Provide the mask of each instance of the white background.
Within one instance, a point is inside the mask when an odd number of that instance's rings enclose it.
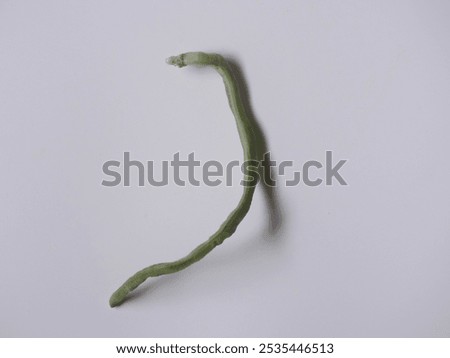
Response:
[[[0,273],[0,336],[5,337],[299,337],[448,337],[450,333],[450,267],[449,179],[450,51],[449,30],[450,4],[444,1],[311,1],[0,1]],[[257,191],[249,214],[233,236],[199,263],[178,274],[149,280],[121,307],[110,309],[108,297],[129,275],[150,264],[180,258],[215,231],[240,198],[242,187],[175,187],[103,187],[102,163],[121,159],[125,150],[135,159],[161,161],[195,152],[200,160],[214,159],[225,163],[242,157],[239,139],[220,78],[213,70],[166,66],[165,57],[188,51],[218,52],[239,62],[247,83],[253,112],[264,132],[274,160],[293,160],[299,170],[306,160],[324,161],[326,150],[332,150],[335,160],[348,159],[341,172],[349,185],[284,187],[282,177],[276,190],[282,220],[277,231],[270,229],[270,212],[261,190]]]

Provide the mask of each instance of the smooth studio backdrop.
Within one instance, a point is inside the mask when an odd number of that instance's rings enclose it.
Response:
[[[450,337],[450,223],[449,154],[450,106],[450,52],[449,29],[450,5],[447,1],[90,1],[0,1],[0,337]],[[250,212],[234,235],[200,262],[178,274],[148,280],[124,306],[112,310],[107,303],[110,295],[127,277],[147,265],[180,258],[212,234],[238,202],[242,190],[236,177],[231,187],[192,186],[138,187],[136,179],[131,186],[104,187],[102,165],[107,160],[123,160],[124,151],[141,162],[170,160],[177,151],[183,160],[193,151],[199,160],[217,160],[224,164],[242,157],[242,150],[220,77],[212,69],[176,68],[165,64],[166,57],[188,51],[218,52],[237,61],[245,77],[253,112],[264,133],[274,161],[292,160],[297,171],[308,160],[324,161],[328,149],[336,160],[348,160],[340,172],[349,185],[287,186],[279,175],[275,191],[279,206],[278,228],[271,227],[271,210],[259,188]],[[311,176],[323,178],[324,171],[316,169]]]

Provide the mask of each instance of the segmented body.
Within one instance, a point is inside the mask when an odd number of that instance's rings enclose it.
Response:
[[[232,235],[249,210],[255,189],[255,185],[244,185],[243,194],[237,206],[229,215],[217,231],[206,241],[198,246],[186,256],[176,261],[164,263],[154,264],[139,271],[131,277],[118,289],[112,295],[109,302],[111,307],[117,306],[123,303],[129,293],[149,278],[178,272],[200,260],[226,239]],[[229,65],[223,57],[217,54],[209,54],[201,52],[189,52],[167,59],[168,63],[175,66],[182,67],[190,65],[205,66],[211,66],[220,74],[223,79],[230,107],[234,115],[236,122],[244,154],[244,162],[256,164],[258,161],[256,150],[255,139],[250,120],[245,112],[244,104],[242,100],[237,82]],[[248,179],[250,175],[249,167],[245,167],[244,174],[244,179]]]

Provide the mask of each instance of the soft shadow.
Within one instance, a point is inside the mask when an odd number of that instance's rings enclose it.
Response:
[[[250,103],[251,99],[246,81],[243,74],[242,68],[237,60],[231,56],[227,56],[226,58],[233,72],[247,116],[250,121],[255,134],[258,157],[262,164],[259,171],[260,179],[259,185],[263,191],[269,213],[269,225],[268,230],[270,234],[275,234],[280,228],[282,224],[282,216],[280,208],[279,197],[276,191],[276,174],[268,161],[262,161],[266,153],[270,153],[265,135],[263,129],[256,119]]]

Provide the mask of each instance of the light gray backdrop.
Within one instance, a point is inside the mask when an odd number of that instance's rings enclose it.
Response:
[[[0,1],[0,284],[0,337],[135,337],[304,337],[449,337],[450,333],[450,234],[449,211],[450,49],[449,32],[450,4],[446,1],[105,1]],[[270,212],[260,189],[248,216],[233,236],[202,261],[181,273],[148,281],[133,299],[115,310],[108,307],[109,296],[129,275],[149,264],[180,258],[214,232],[240,198],[240,186],[198,187],[103,187],[102,162],[121,158],[125,150],[138,160],[169,160],[178,150],[183,158],[193,151],[200,160],[216,159],[223,163],[243,157],[238,137],[220,78],[211,70],[167,67],[165,57],[187,51],[219,52],[238,61],[248,84],[254,114],[264,130],[274,160],[293,160],[299,168],[306,160],[324,160],[326,150],[332,150],[336,159],[348,159],[341,171],[349,186],[279,186],[277,190],[282,218],[278,231],[270,230]]]

